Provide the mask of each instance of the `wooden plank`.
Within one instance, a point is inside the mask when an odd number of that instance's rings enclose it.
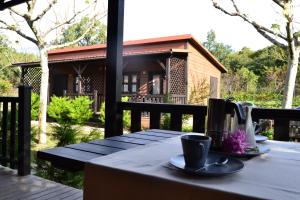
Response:
[[[135,134],[137,133],[133,133],[131,134],[124,134],[123,137],[135,138],[140,139],[152,141],[154,142],[159,141],[165,139],[165,138],[153,136],[140,134],[139,133]]]
[[[19,97],[18,118],[18,173],[21,177],[22,176],[30,174],[31,169],[30,162],[30,158],[31,154],[30,149],[31,141],[31,137],[30,133],[31,129],[31,87],[25,86],[19,86]]]
[[[16,130],[16,102],[12,102],[11,105],[11,111],[10,128],[10,160],[10,168],[14,169],[15,167],[15,156],[16,146],[15,142]]]
[[[288,119],[275,119],[274,122],[274,140],[283,141],[289,141],[290,137],[289,136],[289,124],[290,124]]]
[[[182,129],[182,114],[179,112],[171,112],[170,121],[170,129],[176,131],[181,131]]]
[[[114,136],[121,135],[123,130],[122,119],[122,114],[123,110],[119,109],[117,103],[121,101],[122,72],[123,68],[123,34],[124,12],[124,0],[109,0],[108,3],[107,30],[107,37],[106,66],[106,74],[105,109],[105,138]]]
[[[170,134],[176,136],[177,135],[178,136],[184,134],[184,132],[178,131],[169,130],[157,129],[150,129],[146,132],[150,131],[148,132],[152,132],[165,133]]]
[[[99,157],[99,154],[92,153],[78,150],[74,149],[61,147],[57,147],[57,148],[39,151],[37,153],[37,158],[40,159],[46,160],[52,162],[56,167],[64,169],[67,169],[71,171],[76,171],[83,170],[84,168],[84,164],[88,161],[95,158]]]
[[[58,190],[50,192],[50,193],[44,195],[37,198],[36,199],[45,200],[52,199],[50,198],[60,199],[59,196],[64,194],[64,193],[68,192],[72,190],[72,188],[68,187],[62,187],[58,189]],[[33,200],[32,197],[31,199]]]
[[[124,142],[135,144],[145,145],[146,144],[152,143],[153,141],[141,139],[134,138],[130,138],[122,136],[114,136],[116,137],[107,138],[107,140],[119,141]]]
[[[3,158],[1,163],[3,166],[7,166],[7,135],[7,126],[8,118],[7,120],[8,114],[8,102],[4,102],[3,105],[2,122],[2,126],[1,130],[2,134],[2,144],[1,153]]]
[[[100,139],[102,140],[97,140],[89,142],[90,143],[104,146],[117,148],[120,149],[124,150],[127,149],[133,148],[141,145],[139,144],[135,144],[119,141],[115,141],[104,139]]]
[[[162,113],[158,112],[152,111],[154,112],[150,112],[150,129],[159,129],[160,127],[161,114]]]
[[[131,112],[131,126],[130,128],[131,132],[136,132],[141,131],[141,111],[136,109],[133,109]]]
[[[117,152],[121,150],[121,149],[116,148],[112,147],[101,146],[99,145],[88,143],[78,143],[80,144],[75,144],[66,146],[66,148],[76,149],[77,150],[89,152],[102,155],[105,155]]]
[[[78,192],[77,193],[68,197],[64,198],[64,200],[76,200],[79,199],[77,200],[81,199],[79,200],[83,199],[83,194]]]
[[[122,109],[124,110],[128,110],[137,109],[142,111],[153,112],[170,113],[175,112],[183,114],[190,114],[201,113],[204,115],[206,115],[207,111],[207,106],[191,105],[184,104],[186,105],[179,104],[175,104],[157,103],[144,103],[122,102],[118,102],[118,106]]]
[[[41,189],[37,188],[24,193],[10,193],[10,194],[6,196],[2,196],[3,200],[10,199],[17,199],[22,198],[22,200],[31,199],[33,199],[42,196],[46,193],[50,193],[51,192],[54,190],[58,190],[61,186],[59,184],[58,186],[48,187],[50,188],[45,188]],[[0,199],[2,200],[1,197]]]
[[[140,134],[146,135],[159,137],[167,139],[168,138],[176,137],[177,135],[165,133],[163,132],[156,132],[146,131],[143,133]]]
[[[201,113],[197,113],[193,115],[193,132],[204,133],[205,131],[205,115],[204,115]]]

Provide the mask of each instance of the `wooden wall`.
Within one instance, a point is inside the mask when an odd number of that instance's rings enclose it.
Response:
[[[218,83],[217,96],[220,97],[220,87],[221,71],[214,66],[211,62],[198,51],[197,50],[192,44],[188,43],[187,48],[189,52],[187,61],[188,75],[188,98],[190,94],[192,89],[192,88],[204,79],[210,87],[210,76],[216,77],[218,79]]]

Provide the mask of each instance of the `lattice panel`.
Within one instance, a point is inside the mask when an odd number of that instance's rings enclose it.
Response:
[[[93,91],[92,86],[92,82],[90,77],[88,76],[82,76],[82,92],[85,93],[91,93]]]
[[[93,70],[95,71],[88,71],[86,70],[85,74],[84,72],[82,78],[87,81],[89,81],[89,88],[84,87],[86,88],[84,89],[90,90],[90,92],[94,92],[92,91],[97,90],[98,92],[98,94],[104,94],[104,71],[96,71],[94,67]]]
[[[170,61],[170,87],[169,85],[170,90],[170,94],[185,95],[186,93],[186,88],[185,71],[185,59],[178,58],[174,57],[172,57]]]
[[[28,86],[32,86],[32,91],[36,93],[39,93],[40,91],[41,75],[42,75],[41,68],[34,68],[30,67],[28,68],[24,68],[24,73],[22,78],[23,82],[23,84]]]

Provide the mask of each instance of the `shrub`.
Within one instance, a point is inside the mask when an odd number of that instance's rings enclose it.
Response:
[[[273,134],[274,130],[272,129],[268,129],[266,130],[262,132],[261,131],[261,135],[268,137],[269,140],[273,140]]]
[[[39,96],[38,94],[33,92],[31,96],[31,118],[32,120],[36,120],[38,119],[39,109]]]
[[[66,123],[71,123],[71,120],[69,116],[71,108],[71,100],[67,97],[59,97],[53,96],[51,99],[51,101],[48,107],[48,112],[49,116],[53,118],[56,121],[61,124]]]
[[[206,79],[201,79],[198,83],[194,85],[190,93],[189,98],[189,104],[199,104],[203,105],[206,104],[206,101],[210,94],[209,93],[209,86]]]
[[[71,101],[71,105],[70,110],[69,117],[71,120],[73,124],[82,124],[89,120],[92,117],[93,113],[91,109],[91,106],[92,102],[88,97],[84,96],[80,96]]]
[[[48,112],[49,116],[56,120],[59,124],[66,124],[64,123],[73,124],[81,124],[85,122],[91,118],[93,113],[90,107],[92,103],[87,97],[81,96],[83,97],[78,97],[73,100],[67,97],[57,97],[55,96],[51,98],[51,101],[48,107]]]
[[[94,129],[87,135],[86,135],[81,138],[81,142],[87,142],[92,141],[98,139],[103,139],[104,134],[103,133],[102,131],[95,129]]]
[[[58,142],[57,146],[65,146],[65,145],[77,143],[78,139],[77,136],[79,132],[76,128],[72,127],[70,124],[66,123],[62,124],[60,124],[54,125],[52,127],[53,131],[52,135],[56,140],[57,138]]]
[[[8,92],[12,89],[12,84],[7,80],[0,79],[0,94],[4,94]]]
[[[73,100],[67,97],[55,97],[55,96],[51,98],[51,102],[48,107],[48,112],[49,116],[56,120],[58,123],[57,125],[53,125],[53,137],[58,140],[57,146],[63,146],[75,143],[79,140],[77,136],[80,131],[75,128],[71,125],[84,123],[92,117],[92,112],[90,106],[92,102],[86,97],[78,97]]]
[[[163,113],[162,116],[162,122],[160,126],[161,129],[170,130],[170,113]]]
[[[123,126],[126,128],[124,129],[129,129],[131,122],[131,118],[130,111],[126,110],[124,111],[123,112]],[[105,103],[102,103],[100,108],[100,112],[99,119],[102,124],[106,123],[105,122]],[[122,102],[128,102],[129,98],[130,97],[122,97]]]

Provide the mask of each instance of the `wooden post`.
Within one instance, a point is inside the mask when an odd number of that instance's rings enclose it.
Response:
[[[123,63],[123,34],[124,12],[124,0],[108,0],[108,11],[107,34],[107,62],[106,75],[105,112],[105,138],[114,136],[121,135],[123,131],[122,118],[122,113],[118,108],[118,104],[121,100],[122,73]]]
[[[93,95],[93,101],[94,99],[93,105],[94,113],[97,113],[98,107],[98,91],[96,90],[94,90]]]
[[[30,124],[31,120],[31,90],[32,88],[28,86],[19,86],[19,98],[18,119],[18,175],[22,176],[29,175],[30,173],[30,143],[31,139],[30,132],[31,128]]]
[[[166,91],[168,96],[170,93],[170,65],[171,61],[170,63],[171,60],[169,56],[166,60]]]
[[[274,140],[283,141],[289,141],[289,124],[290,120],[288,119],[274,119],[274,138],[273,138]]]

